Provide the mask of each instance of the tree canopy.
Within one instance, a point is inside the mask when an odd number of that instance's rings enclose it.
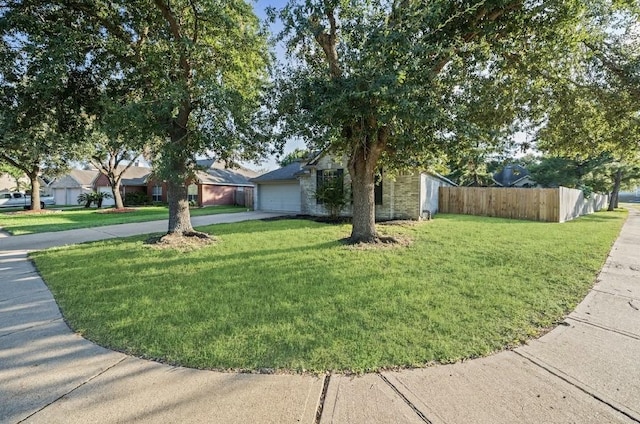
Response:
[[[170,212],[168,232],[179,234],[192,233],[185,183],[193,176],[196,154],[214,154],[229,164],[242,159],[255,159],[267,151],[261,117],[262,92],[267,83],[267,68],[270,58],[266,37],[250,5],[242,0],[227,0],[223,2],[207,0],[102,1],[55,1],[11,2],[5,7],[4,16],[23,20],[22,33],[29,35],[39,21],[54,22],[59,26],[44,34],[47,42],[43,51],[48,55],[61,51],[70,51],[82,58],[83,69],[91,72],[97,84],[92,88],[111,101],[110,113],[116,113],[123,118],[121,122],[112,119],[116,130],[134,126],[138,131],[161,140],[154,145],[156,175],[167,183]],[[103,109],[93,114],[98,120]],[[50,86],[60,86],[55,79]],[[79,91],[78,98],[87,91]]]
[[[377,237],[374,222],[374,194],[375,173],[381,164],[390,169],[405,167],[428,166],[434,159],[463,145],[464,136],[493,140],[498,134],[513,131],[512,124],[518,116],[527,112],[530,99],[525,96],[531,67],[544,67],[551,63],[560,46],[574,36],[582,11],[581,2],[548,0],[541,2],[499,1],[432,1],[428,3],[410,0],[387,1],[377,0],[340,1],[336,0],[306,0],[301,2],[291,1],[279,14],[285,26],[281,38],[287,42],[290,61],[278,83],[277,109],[284,118],[281,127],[283,136],[299,135],[316,147],[326,147],[349,158],[349,170],[353,184],[353,215],[352,242],[375,241]]]

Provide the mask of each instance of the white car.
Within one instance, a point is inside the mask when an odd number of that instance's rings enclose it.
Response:
[[[12,192],[6,193],[0,193],[0,208],[19,208],[17,207],[29,208],[31,203],[31,199],[30,195],[20,192]],[[50,196],[41,196],[40,201],[41,208],[44,208],[48,205],[55,205],[55,201],[54,197]]]

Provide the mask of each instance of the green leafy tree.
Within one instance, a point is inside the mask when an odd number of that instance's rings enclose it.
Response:
[[[169,211],[168,232],[179,235],[193,234],[185,183],[194,175],[196,155],[213,152],[219,159],[229,163],[257,158],[266,151],[260,118],[261,93],[267,82],[267,65],[270,59],[266,38],[250,5],[241,0],[214,1],[206,0],[102,1],[59,1],[35,1],[26,8],[19,2],[7,7],[13,12],[27,14],[30,19],[60,22],[64,30],[47,34],[50,41],[71,51],[83,48],[85,66],[100,77],[100,85],[115,104],[120,104],[124,115],[140,129],[159,141],[153,145],[155,174],[167,184]],[[78,44],[66,42],[77,38],[87,40]]]
[[[312,153],[307,149],[302,149],[296,148],[291,152],[287,154],[278,161],[278,163],[282,168],[298,160],[307,158]]]
[[[344,209],[349,202],[349,196],[347,191],[344,186],[344,181],[342,176],[335,176],[335,177],[324,180],[320,186],[315,190],[315,198],[322,203],[329,214],[330,220],[337,220]]]
[[[24,175],[24,171],[11,165],[7,163],[0,163],[0,175],[6,174],[13,179],[15,183],[15,187],[11,189],[17,191],[22,191],[23,187],[22,187]]]
[[[26,17],[24,13],[11,13],[4,8],[0,21],[0,160],[22,171],[28,176],[31,186],[31,210],[41,209],[39,176],[45,171],[52,176],[67,168],[69,162],[82,156],[84,146],[83,133],[88,116],[87,110],[74,94],[81,92],[90,93],[91,77],[84,64],[84,55],[76,50],[57,48],[49,43],[47,32],[59,30],[58,23]],[[49,51],[43,55],[43,48]]]
[[[640,10],[623,2],[614,2],[611,8],[607,2],[589,2],[590,13],[584,23],[590,28],[590,36],[583,41],[583,49],[577,51],[573,60],[575,64],[570,78],[549,86],[549,108],[544,120],[544,124],[537,133],[537,144],[539,149],[552,155],[568,157],[583,163],[606,158],[605,162],[593,172],[589,184],[596,186],[605,186],[610,193],[609,211],[617,206],[620,188],[635,178],[635,170],[640,160],[640,98],[635,83],[640,81],[640,36],[638,29]]]
[[[528,100],[517,98],[527,85],[531,68],[547,66],[558,52],[550,52],[562,42],[581,15],[581,3],[576,1],[521,2],[517,1],[436,1],[424,2],[408,0],[389,1],[373,0],[306,0],[290,2],[278,15],[282,20],[284,29],[280,37],[287,42],[291,63],[278,80],[277,107],[285,122],[280,123],[283,137],[300,136],[315,148],[329,148],[333,153],[346,155],[353,186],[353,209],[352,242],[374,242],[378,239],[375,224],[374,188],[376,171],[382,166],[387,170],[430,166],[437,158],[459,145],[461,133],[471,138],[479,135],[491,140],[491,133],[509,130],[516,117],[527,110]]]

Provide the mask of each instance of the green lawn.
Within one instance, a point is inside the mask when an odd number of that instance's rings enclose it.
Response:
[[[93,208],[89,209],[58,209],[54,208],[46,209],[46,214],[12,213],[0,213],[0,227],[12,234],[17,235],[84,228],[108,225],[168,219],[168,208],[164,206],[146,206],[136,208],[136,212],[118,213],[102,213],[108,208],[98,209]],[[245,207],[227,206],[213,206],[215,207],[197,208],[191,209],[191,216],[195,216],[246,211]]]
[[[563,224],[542,223],[456,215],[438,215],[434,221],[413,225],[379,226],[384,233],[413,239],[411,246],[362,250],[338,242],[349,234],[350,226],[322,224],[305,220],[255,221],[204,227],[218,238],[217,244],[188,253],[151,248],[142,237],[107,241],[34,253],[33,257],[71,326],[85,337],[101,345],[132,354],[191,367],[219,369],[261,369],[321,372],[325,370],[364,372],[399,366],[420,366],[434,362],[445,363],[489,354],[536,336],[557,323],[581,301],[591,287],[627,214],[623,211],[598,213]]]

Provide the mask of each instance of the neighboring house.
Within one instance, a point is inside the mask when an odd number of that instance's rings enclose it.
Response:
[[[0,176],[0,191],[4,192],[5,191],[16,191],[16,180],[10,175],[6,173],[2,173]],[[25,175],[19,178],[20,186],[20,191],[25,191],[25,188],[30,186],[30,182],[29,178]]]
[[[149,192],[149,182],[152,171],[150,168],[137,166],[130,166],[124,173],[121,179],[120,190],[123,202],[127,193],[139,192],[151,195]],[[112,194],[112,190],[108,179],[104,174],[100,173],[95,182],[95,191]],[[114,206],[116,201],[112,198],[104,199],[102,205],[105,206]]]
[[[52,196],[54,196],[56,205],[78,205],[77,199],[80,194],[92,192],[95,188],[95,184],[100,174],[96,169],[87,170],[71,169],[68,173],[58,178],[50,184],[49,188]]]
[[[537,183],[532,179],[528,170],[521,165],[511,164],[512,165],[507,165],[500,171],[494,174],[493,177],[496,186],[503,187],[520,187],[525,188],[536,187]]]
[[[200,206],[223,205],[239,205],[252,207],[253,201],[253,184],[248,180],[258,174],[245,168],[231,169],[224,169],[224,163],[210,161],[197,161],[202,170],[197,171],[195,180],[187,186],[189,200]],[[58,205],[71,204],[77,204],[77,197],[82,193],[94,191],[111,193],[111,187],[107,177],[95,169],[87,170],[72,169],[69,173],[59,178],[51,185],[51,189]],[[120,190],[124,201],[127,193],[137,192],[146,193],[153,202],[167,202],[167,190],[166,183],[154,178],[151,168],[135,166],[131,166],[125,172],[121,180]],[[111,206],[115,203],[113,199],[104,199],[103,206]]]
[[[319,216],[324,216],[328,214],[325,208],[315,197],[316,188],[325,180],[332,177],[342,177],[346,188],[350,185],[350,178],[345,161],[325,153],[321,153],[307,161],[298,161],[252,179],[256,186],[254,202],[257,210]],[[443,186],[456,186],[453,182],[435,173],[423,172],[405,172],[392,179],[385,176],[383,171],[383,177],[375,188],[376,220],[405,219],[419,219],[429,214],[436,214],[438,207],[438,187]],[[349,205],[342,214],[347,216],[352,213]]]
[[[196,179],[188,187],[189,200],[193,201],[200,206],[223,205],[236,205],[253,207],[254,185],[249,179],[259,176],[256,172],[243,167],[239,167],[231,169],[227,169],[224,162],[209,160],[198,161],[198,164],[203,169],[196,172]]]

